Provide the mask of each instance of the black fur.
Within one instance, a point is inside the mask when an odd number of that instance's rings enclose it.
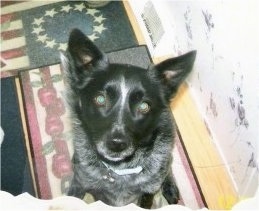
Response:
[[[67,95],[67,101],[71,114],[73,130],[74,155],[73,160],[74,175],[68,195],[83,198],[86,192],[92,194],[96,200],[101,200],[109,205],[122,206],[134,202],[145,208],[151,208],[153,197],[161,188],[164,196],[170,204],[177,203],[179,196],[178,190],[172,175],[171,164],[172,159],[171,154],[174,141],[174,127],[169,106],[170,99],[176,92],[178,87],[191,70],[195,59],[196,52],[192,51],[180,57],[169,59],[157,65],[152,65],[148,70],[125,64],[110,64],[105,54],[100,51],[81,31],[74,29],[70,35],[67,54],[61,58],[66,77]],[[141,166],[142,172],[123,175],[119,175],[113,170],[132,169]]]

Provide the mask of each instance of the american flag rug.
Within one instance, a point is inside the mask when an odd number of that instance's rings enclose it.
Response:
[[[1,15],[1,73],[4,75],[8,75],[3,71],[16,71],[18,69],[29,67],[29,59],[27,55],[26,44],[26,40],[24,35],[23,24],[22,20],[14,13],[13,14],[9,14]]]
[[[59,61],[59,52],[66,50],[69,33],[73,28],[79,28],[105,52],[117,50],[129,47],[133,47],[137,45],[137,41],[130,23],[128,19],[122,2],[118,1],[111,2],[107,5],[103,7],[94,9],[92,8],[87,8],[84,2],[74,1],[67,1],[55,3],[51,2],[10,2],[4,1],[1,5],[1,77],[16,75],[18,71],[30,68],[36,68],[60,62]]]
[[[69,115],[63,101],[64,97],[64,88],[63,73],[59,64],[32,69],[28,71],[21,72],[20,76],[24,98],[25,107],[25,111],[27,118],[27,123],[29,130],[30,143],[32,151],[32,156],[34,163],[34,170],[37,186],[38,195],[43,199],[49,199],[64,195],[66,194],[70,184],[70,180],[72,175],[71,160],[73,152],[72,137]],[[172,168],[180,191],[181,199],[179,203],[193,209],[198,209],[204,207],[203,200],[194,176],[189,164],[184,148],[180,140],[180,136],[176,136],[176,144],[173,153],[174,160]],[[140,57],[142,61],[150,59],[146,48],[140,47],[123,50],[117,52],[113,52],[108,54],[117,60],[123,57],[130,57],[135,54],[136,59],[132,58],[131,60],[139,60]],[[168,204],[160,193],[155,198],[154,209]],[[87,193],[84,200],[89,203],[94,201]]]

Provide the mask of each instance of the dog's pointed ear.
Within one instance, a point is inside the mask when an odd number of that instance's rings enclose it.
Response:
[[[196,51],[192,51],[182,55],[174,58],[168,59],[152,67],[152,68],[155,72],[155,74],[159,79],[163,85],[166,99],[169,100],[175,95],[180,85],[191,71],[196,57]]]
[[[74,84],[77,84],[78,88],[83,87],[88,79],[92,72],[105,69],[109,63],[106,55],[98,49],[98,47],[82,32],[78,29],[73,29],[70,34],[68,44],[67,54],[67,58],[69,65],[68,70],[69,68],[70,79],[73,80]]]
[[[87,67],[91,65],[96,65],[100,62],[107,58],[106,57],[97,47],[93,42],[78,29],[73,29],[71,33],[70,34],[68,45],[68,51],[74,60],[75,64],[75,66],[79,68],[83,67]]]

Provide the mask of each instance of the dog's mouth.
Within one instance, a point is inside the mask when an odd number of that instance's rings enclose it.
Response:
[[[133,156],[133,155],[135,151],[133,146],[129,146],[123,150],[119,151],[120,152],[109,149],[105,143],[106,142],[99,142],[96,146],[97,152],[98,154],[102,159],[103,160],[107,162],[116,162],[116,163],[125,161],[126,160]]]

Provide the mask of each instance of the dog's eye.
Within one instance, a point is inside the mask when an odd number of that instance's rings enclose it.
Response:
[[[148,103],[146,102],[141,102],[138,106],[138,108],[137,108],[140,113],[145,114],[149,112],[150,111],[150,107]]]
[[[106,104],[106,97],[104,95],[100,94],[101,95],[97,95],[94,99],[96,105],[102,107],[100,106],[105,106]]]

